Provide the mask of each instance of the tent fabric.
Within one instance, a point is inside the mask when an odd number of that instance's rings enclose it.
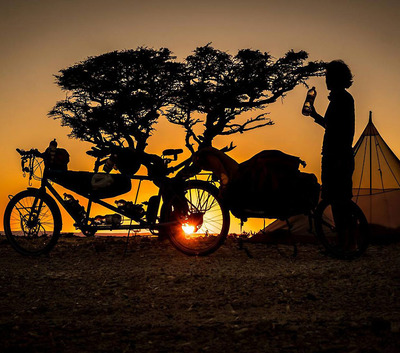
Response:
[[[383,192],[372,191],[375,192],[371,195],[366,193],[354,197],[353,199],[363,211],[370,225],[378,225],[390,229],[400,229],[400,189],[394,189]],[[368,189],[363,191],[368,192]]]
[[[357,203],[363,211],[370,225],[374,226],[378,226],[381,231],[384,229],[400,229],[400,161],[387,144],[382,137],[375,126],[372,121],[372,113],[370,112],[369,120],[367,125],[354,147],[355,165],[355,170],[353,174],[353,201]]]
[[[369,122],[354,147],[355,165],[355,169],[353,175],[353,188],[367,190],[371,194],[376,193],[380,193],[384,190],[400,188],[400,161],[383,139],[374,125],[370,116]]]
[[[266,228],[255,234],[248,240],[255,243],[267,243],[279,241],[280,238],[284,238],[288,236],[289,232],[289,224],[290,226],[290,235],[299,242],[306,243],[313,243],[317,242],[314,230],[313,224],[310,225],[309,218],[307,215],[300,214],[289,218],[288,221],[278,219],[269,224]]]
[[[367,125],[354,147],[355,163],[355,170],[353,174],[353,200],[363,211],[370,225],[373,236],[380,236],[397,234],[400,239],[400,162],[398,158],[386,143],[373,123],[371,114]],[[294,217],[289,218],[289,222],[292,226],[291,233],[296,239],[312,238],[313,232],[310,228],[308,216],[303,215],[299,215]],[[288,229],[287,222],[285,221],[276,220],[269,225],[254,237],[254,241],[261,241]]]

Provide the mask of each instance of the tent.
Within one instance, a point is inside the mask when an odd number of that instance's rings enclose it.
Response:
[[[373,232],[380,232],[393,230],[400,231],[400,161],[387,144],[379,133],[372,121],[372,113],[370,112],[369,122],[354,147],[355,161],[355,169],[353,175],[353,200],[361,207],[369,222],[372,228]]]
[[[354,146],[355,168],[353,175],[353,201],[357,203],[363,211],[370,225],[371,231],[373,238],[382,237],[382,239],[387,239],[387,237],[398,236],[400,240],[400,161],[383,139],[372,121],[372,114],[370,111],[369,121],[360,137]],[[313,239],[313,230],[311,229],[308,217],[304,215],[298,215],[288,219],[291,226],[291,232],[294,237],[301,239]],[[254,236],[254,241],[264,241],[288,229],[288,224],[286,221],[276,220],[260,232]]]

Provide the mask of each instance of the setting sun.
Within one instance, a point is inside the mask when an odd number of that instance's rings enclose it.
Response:
[[[182,225],[182,229],[185,233],[186,235],[190,235],[195,232],[195,228],[194,226],[187,223],[186,223]]]

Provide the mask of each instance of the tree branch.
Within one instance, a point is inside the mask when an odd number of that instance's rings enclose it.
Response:
[[[224,135],[228,135],[236,133],[244,133],[242,132],[253,130],[262,127],[274,124],[272,120],[268,118],[268,122],[267,120],[264,116],[269,114],[267,113],[263,113],[254,118],[248,119],[245,123],[241,124],[228,124],[225,126],[226,130],[219,134]],[[250,126],[248,125],[253,124],[260,121],[267,121],[265,122],[260,124],[252,125],[254,126]]]

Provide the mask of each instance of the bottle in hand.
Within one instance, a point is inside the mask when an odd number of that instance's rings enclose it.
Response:
[[[317,93],[314,86],[312,88],[308,90],[306,99],[303,106],[302,110],[302,114],[306,116],[309,116],[311,113],[311,109],[314,103],[316,96]]]

